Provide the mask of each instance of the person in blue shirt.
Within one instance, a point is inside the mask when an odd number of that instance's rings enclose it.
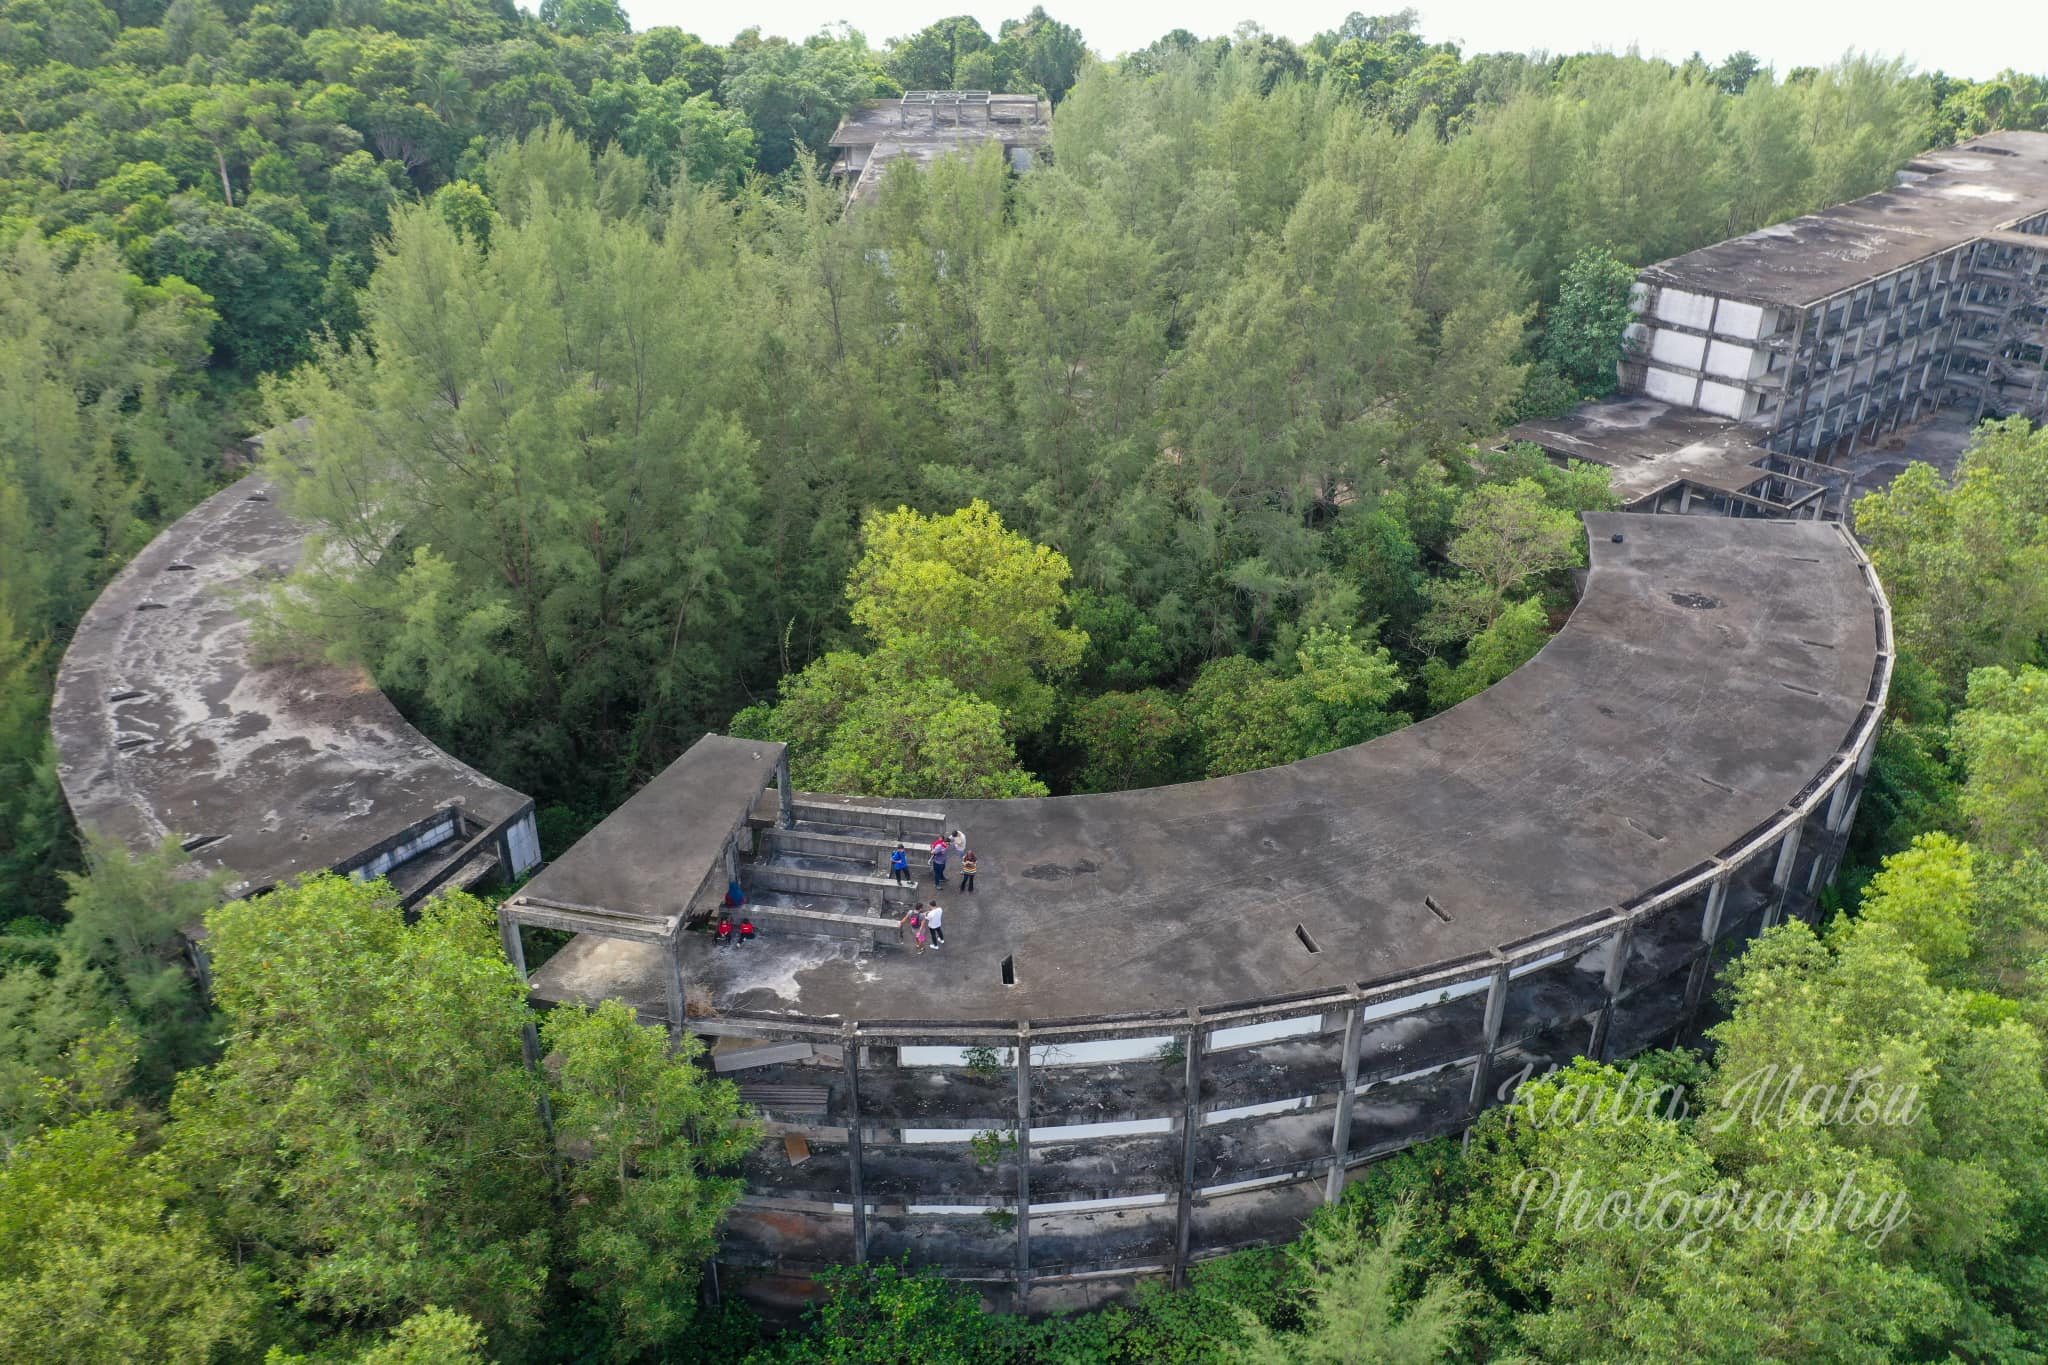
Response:
[[[900,842],[890,856],[890,865],[893,878],[897,884],[908,884],[910,881],[907,852]]]

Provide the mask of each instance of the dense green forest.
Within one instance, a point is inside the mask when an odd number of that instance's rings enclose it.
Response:
[[[1365,1333],[1389,1360],[2027,1360],[2048,1357],[2048,1109],[2041,1091],[2048,806],[2048,435],[1988,429],[1953,488],[1916,469],[1859,514],[1899,619],[1899,683],[1831,924],[1776,931],[1733,972],[1713,1050],[1555,1076],[1483,1122],[1469,1151],[1431,1148],[1386,1164],[1294,1247],[1206,1266],[1190,1290],[1045,1325],[990,1316],[945,1284],[885,1267],[846,1273],[803,1329],[766,1343],[742,1309],[700,1310],[697,1279],[751,1132],[734,1095],[618,1007],[550,1017],[541,1076],[524,1067],[525,1006],[477,900],[450,895],[410,926],[383,889],[326,879],[207,914],[215,989],[201,1000],[178,938],[220,895],[179,863],[77,842],[57,790],[46,720],[55,661],[102,583],[161,526],[221,483],[227,441],[303,414],[269,466],[323,548],[263,608],[270,648],[362,660],[422,729],[541,802],[555,848],[712,727],[790,739],[802,782],[904,796],[1104,790],[1238,771],[1365,739],[1473,695],[1531,656],[1567,610],[1582,510],[1612,505],[1602,473],[1473,443],[1608,388],[1635,266],[1882,186],[1915,151],[1992,127],[2048,127],[2048,83],[2014,73],[1976,84],[1862,59],[1781,74],[1754,62],[1469,53],[1418,35],[1413,14],[1351,18],[1300,46],[1248,24],[1226,39],[1177,32],[1108,64],[1041,9],[990,33],[960,17],[877,47],[852,31],[711,45],[671,28],[634,34],[612,0],[546,0],[538,14],[455,3],[0,0],[0,1219],[0,1359],[1004,1361],[1338,1360]],[[1020,178],[994,152],[897,170],[851,215],[813,155],[859,100],[924,87],[1036,89],[1057,103],[1049,163]],[[1689,1193],[1855,1184],[1911,1214],[1883,1239],[1840,1228],[1585,1229],[1525,1218],[1531,1174],[1572,1168],[1609,1193],[1675,1170]],[[1876,1059],[1926,1100],[1908,1124],[1729,1125],[1743,1078],[1772,1065],[1841,1083]],[[1683,1115],[1626,1105],[1645,1080],[1687,1100]]]

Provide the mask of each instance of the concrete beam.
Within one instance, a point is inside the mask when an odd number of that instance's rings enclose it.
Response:
[[[853,1230],[853,1260],[856,1265],[865,1264],[867,1249],[866,1210],[862,1182],[862,1146],[859,1089],[858,1041],[850,1027],[843,1032],[844,1070],[847,1082],[846,1121],[849,1181]]]
[[[1017,1282],[1014,1312],[1028,1312],[1031,1275],[1030,1242],[1030,1156],[1032,1105],[1031,1037],[1029,1021],[1019,1021],[1016,1055],[1017,1179],[1015,1217]]]
[[[1182,1118],[1182,1154],[1177,1213],[1175,1249],[1171,1282],[1176,1289],[1185,1287],[1191,1237],[1192,1207],[1196,1186],[1196,1167],[1201,1126],[1201,1071],[1204,1036],[1200,1020],[1191,1014],[1190,1023],[1183,1033],[1184,1061],[1184,1104]]]
[[[1332,1136],[1332,1161],[1325,1187],[1325,1204],[1334,1204],[1340,1199],[1344,1188],[1363,1033],[1363,1010],[1354,1003],[1348,1011],[1344,1036],[1340,1085]]]

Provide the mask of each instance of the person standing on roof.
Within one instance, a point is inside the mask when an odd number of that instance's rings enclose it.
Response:
[[[948,846],[944,837],[934,841],[931,851],[931,865],[935,889],[943,889],[945,885],[945,872],[948,854]]]
[[[908,854],[900,842],[890,856],[890,866],[893,879],[898,885],[911,884],[908,868]]]
[[[906,928],[911,930],[915,946],[914,951],[920,954],[924,951],[926,933],[922,902],[905,914],[899,921],[899,937],[902,930]]]
[[[961,879],[960,890],[964,893],[974,893],[977,864],[977,854],[969,848],[964,854],[961,866]]]
[[[945,940],[943,930],[943,908],[934,901],[929,907],[926,914],[926,924],[930,933],[934,950],[942,947]]]

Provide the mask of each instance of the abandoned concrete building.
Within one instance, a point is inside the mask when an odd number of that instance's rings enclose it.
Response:
[[[821,1265],[899,1257],[976,1282],[993,1302],[1035,1312],[1082,1305],[1229,1250],[1283,1238],[1373,1160],[1427,1138],[1459,1132],[1521,1076],[1585,1055],[1617,1059],[1688,1034],[1718,968],[1781,916],[1808,914],[1838,864],[1868,764],[1892,666],[1888,608],[1865,559],[1841,524],[1617,515],[1588,515],[1592,569],[1571,619],[1534,660],[1482,695],[1406,730],[1292,765],[1187,785],[1098,796],[1006,801],[885,802],[790,792],[781,745],[709,735],[502,906],[507,949],[525,970],[521,926],[576,932],[531,978],[542,1005],[615,999],[713,1041],[713,1062],[762,1111],[772,1136],[747,1164],[748,1195],[728,1224],[718,1264],[760,1298],[799,1297]],[[946,946],[920,954],[898,938],[897,916],[932,889],[899,887],[885,871],[898,842],[919,853],[958,827],[981,860],[975,893],[946,892]],[[746,884],[757,943],[720,949],[700,927],[732,877]]]
[[[889,165],[902,158],[926,165],[944,155],[989,143],[1000,144],[1016,173],[1029,171],[1050,140],[1051,106],[1038,95],[993,93],[984,91],[910,91],[896,99],[871,101],[842,119],[830,142],[830,173],[857,203],[875,194]]]
[[[1920,156],[1900,173],[1897,187],[1649,266],[1638,277],[1630,358],[1621,366],[1622,396],[1558,418],[1523,422],[1506,435],[1567,456],[1609,465],[1630,509],[1786,517],[1840,515],[1854,491],[1841,463],[1862,444],[1946,408],[1969,425],[1986,416],[2048,414],[2048,133],[2000,132]]]
[[[531,801],[439,750],[411,727],[360,668],[264,662],[238,600],[290,571],[303,551],[306,529],[286,516],[265,479],[252,475],[221,491],[165,530],[113,579],[83,618],[57,674],[52,720],[61,787],[79,825],[140,852],[174,837],[203,869],[229,871],[231,895],[256,895],[303,873],[332,870],[364,878],[387,877],[412,904],[445,884],[471,885],[496,872],[517,876],[540,861]]]

